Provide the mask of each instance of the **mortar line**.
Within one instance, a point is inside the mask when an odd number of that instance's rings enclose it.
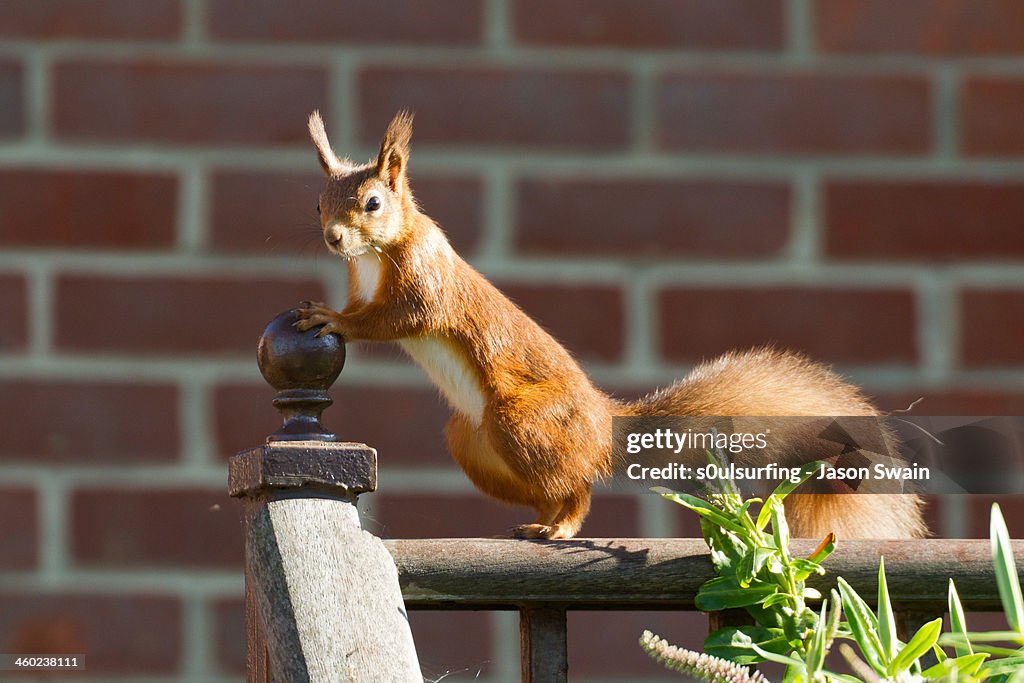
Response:
[[[329,42],[286,43],[209,41],[202,24],[187,15],[183,41],[105,40],[58,39],[46,42],[46,49],[58,59],[132,60],[137,59],[214,60],[226,63],[319,64],[326,58],[348,56],[389,65],[448,66],[468,63],[546,69],[555,64],[564,72],[622,68],[623,51],[615,47],[574,47],[571,61],[565,59],[565,49],[558,46],[514,44],[502,0],[486,0],[482,45],[417,45],[409,44],[345,45]],[[804,68],[810,56],[821,71],[834,73],[871,71],[878,74],[926,71],[937,62],[932,55],[817,53],[813,38],[813,17],[809,0],[787,0],[784,9],[784,46],[779,52],[757,49],[710,52],[700,49],[651,49],[630,51],[633,56],[656,58],[665,68],[676,70],[715,68],[740,68],[779,70]],[[1024,62],[1017,56],[984,55],[959,57],[956,62],[967,70],[1012,75],[1024,74]],[[33,40],[5,40],[0,46],[0,55],[23,54],[41,47]],[[189,0],[196,3],[193,11],[201,15],[203,6],[200,0]]]
[[[826,229],[823,202],[824,183],[821,182],[816,171],[810,167],[800,171],[796,174],[791,185],[792,201],[790,212],[790,240],[786,250],[789,258],[795,268],[806,269],[809,265],[821,263],[823,246],[822,231]]]
[[[46,267],[38,263],[30,262],[28,269],[29,351],[31,356],[38,359],[45,359],[53,349],[53,337],[54,317],[56,313],[55,289],[52,274]]]
[[[39,527],[39,566],[38,577],[41,582],[47,585],[59,584],[69,566],[68,555],[71,550],[69,542],[70,538],[67,527],[70,522],[68,513],[70,493],[61,476],[37,476],[34,485],[38,495]]]
[[[176,237],[176,248],[190,253],[201,252],[207,247],[209,240],[210,204],[209,199],[210,175],[201,164],[193,163],[184,168],[178,175],[178,186]]]
[[[211,625],[213,620],[204,596],[190,591],[181,596],[182,610],[182,639],[181,672],[188,677],[205,676],[208,672],[216,670],[212,644],[213,636]]]
[[[506,263],[515,250],[513,233],[517,218],[517,208],[515,198],[516,180],[505,165],[495,164],[484,170],[483,205],[488,208],[480,218],[482,221],[480,239],[473,262],[478,267],[484,268],[488,262]]]
[[[659,495],[651,494],[638,494],[636,498],[638,506],[641,532],[645,537],[654,538],[675,538],[679,532],[677,522],[678,516],[672,508],[672,504]]]
[[[495,681],[515,681],[520,679],[520,617],[518,611],[492,610],[490,614],[494,636],[492,648],[495,663],[493,676]]]
[[[331,60],[329,66],[328,99],[329,113],[328,126],[328,136],[336,153],[343,158],[354,152],[357,142],[359,121],[358,117],[356,71],[357,64],[352,57],[343,55]],[[313,150],[310,146],[310,157]],[[359,162],[358,157],[354,161]]]
[[[956,301],[945,276],[938,272],[923,272],[918,280],[916,299],[919,310],[917,325],[917,334],[923,374],[927,381],[938,383],[948,380],[956,362],[958,345]]]
[[[783,12],[786,53],[797,62],[809,62],[814,56],[815,50],[813,32],[813,11],[809,0],[786,0],[783,7]]]
[[[180,37],[182,46],[187,50],[191,48],[202,47],[206,46],[206,21],[207,17],[205,0],[184,0],[180,6],[182,14],[182,24]]]
[[[603,152],[576,149],[572,154],[558,153],[539,147],[526,147],[513,151],[498,148],[446,149],[436,146],[416,146],[412,171],[421,170],[480,172],[497,162],[518,174],[563,174],[586,178],[630,176],[649,177],[768,180],[789,179],[795,173],[809,168],[824,174],[877,179],[968,178],[1024,181],[1024,166],[1017,159],[978,159],[955,166],[933,156],[890,157],[850,156],[815,160],[796,157],[731,156],[726,154],[681,154],[669,153],[638,156],[631,150]],[[88,170],[100,168],[151,171],[177,171],[192,164],[239,170],[288,171],[310,171],[311,153],[301,144],[280,147],[228,148],[209,146],[173,147],[159,141],[149,145],[127,142],[99,146],[83,142],[53,147],[17,141],[0,143],[0,154],[5,166],[52,167]],[[377,151],[369,148],[342,151],[371,156]],[[331,129],[332,140],[338,135]]]
[[[185,467],[194,468],[198,470],[213,466],[223,466],[217,460],[214,446],[215,438],[211,420],[213,413],[213,403],[209,388],[205,380],[185,379],[178,385],[178,399],[177,404],[179,420],[179,436],[181,451],[181,464]]]
[[[510,31],[512,20],[510,11],[505,0],[485,0],[483,7],[482,27],[483,41],[489,55],[496,57],[514,55],[512,51],[512,42]]]
[[[644,270],[637,270],[623,282],[625,314],[624,321],[626,332],[623,363],[626,367],[641,371],[656,367],[657,363],[655,348],[659,331],[659,323],[653,311],[656,307],[655,294]]]
[[[630,94],[631,94],[630,111],[633,153],[642,156],[650,154],[656,149],[657,114],[656,95],[657,65],[652,58],[639,57],[633,60]]]
[[[50,138],[51,117],[50,90],[51,61],[47,50],[45,48],[27,51],[22,56],[24,67],[24,95],[23,114],[25,118],[25,140],[31,148],[44,146]]]
[[[943,64],[935,70],[932,96],[934,136],[934,153],[937,159],[952,165],[958,156],[958,134],[959,120],[958,101],[960,74],[958,68],[949,64]]]

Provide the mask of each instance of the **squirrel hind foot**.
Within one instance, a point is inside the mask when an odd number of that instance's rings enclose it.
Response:
[[[574,538],[577,530],[568,525],[562,524],[554,524],[550,525],[535,523],[519,525],[513,531],[514,538],[527,539],[562,540]]]

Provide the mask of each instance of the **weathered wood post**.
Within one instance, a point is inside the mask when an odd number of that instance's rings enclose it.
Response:
[[[265,379],[278,391],[274,404],[286,421],[263,445],[234,455],[229,464],[229,494],[242,498],[244,507],[246,611],[248,681],[284,683],[314,681],[422,681],[394,561],[379,539],[361,529],[355,504],[357,495],[376,489],[376,451],[364,444],[341,442],[320,423],[321,412],[332,403],[326,392],[344,367],[344,343],[336,336],[315,337],[315,329],[302,334],[294,329],[295,310],[280,314],[266,328],[259,342],[258,363]]]

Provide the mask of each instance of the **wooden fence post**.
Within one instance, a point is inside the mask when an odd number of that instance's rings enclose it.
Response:
[[[344,345],[336,336],[315,337],[314,331],[299,333],[292,327],[296,313],[290,310],[271,321],[261,338],[259,348],[260,368],[268,382],[279,391],[273,403],[286,419],[281,428],[262,446],[237,454],[230,462],[229,493],[243,499],[246,554],[247,675],[249,683],[365,680],[422,681],[394,562],[381,541],[361,528],[355,503],[357,494],[376,489],[376,451],[364,444],[340,442],[319,423],[320,414],[331,402],[326,393],[344,364]]]

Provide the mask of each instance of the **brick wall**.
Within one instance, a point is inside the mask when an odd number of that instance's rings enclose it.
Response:
[[[0,651],[87,651],[92,680],[238,680],[242,667],[240,536],[235,503],[225,498],[225,458],[260,441],[277,423],[254,363],[254,341],[266,320],[303,298],[343,304],[344,270],[320,246],[314,209],[321,180],[304,127],[310,109],[322,108],[336,149],[369,158],[389,117],[401,106],[417,111],[411,173],[420,201],[465,255],[571,347],[603,386],[629,396],[670,381],[703,356],[770,340],[807,351],[863,384],[887,410],[926,396],[919,410],[936,414],[1021,414],[1024,404],[1024,5],[1014,0],[632,0],[476,0],[292,3],[282,0],[2,1],[0,9],[0,446]],[[342,435],[380,448],[381,491],[362,501],[367,525],[385,537],[494,535],[527,517],[478,496],[445,453],[440,434],[446,412],[417,370],[391,350],[354,348],[327,420]],[[517,627],[513,613],[413,614],[424,670],[432,677],[515,680]],[[703,623],[693,616],[580,613],[570,617],[574,681],[660,676],[634,644],[645,625],[696,646]],[[593,536],[695,534],[693,520],[658,500],[603,496],[584,532]],[[984,534],[985,501],[940,500],[929,513],[939,534]]]

